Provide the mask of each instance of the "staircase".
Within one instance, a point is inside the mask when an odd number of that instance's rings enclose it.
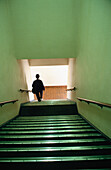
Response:
[[[20,111],[20,115],[1,127],[0,132],[0,167],[7,168],[22,168],[45,169],[65,169],[69,170],[76,169],[111,169],[111,144],[109,140],[104,137],[83,119],[77,112],[77,108],[75,103],[71,101],[65,101],[59,100],[57,101],[42,101],[41,103],[35,102],[24,104],[21,107]]]

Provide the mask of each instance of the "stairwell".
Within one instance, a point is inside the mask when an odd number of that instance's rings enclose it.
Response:
[[[111,169],[111,142],[84,120],[81,116],[77,111],[76,103],[72,101],[66,100],[53,100],[51,101],[34,102],[23,104],[21,105],[20,114],[15,118],[10,121],[0,128],[0,167],[7,168],[22,168],[45,169],[74,169]]]

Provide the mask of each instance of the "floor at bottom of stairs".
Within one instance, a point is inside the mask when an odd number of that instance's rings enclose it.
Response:
[[[84,120],[82,119],[80,115],[76,114],[77,115],[71,115],[49,116],[20,116],[14,119],[8,123],[0,129],[0,167],[13,167],[26,168],[28,167],[42,169],[50,169],[54,168],[59,169],[111,169],[111,143],[99,133],[91,126]]]

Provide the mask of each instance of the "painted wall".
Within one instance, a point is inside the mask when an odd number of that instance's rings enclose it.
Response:
[[[19,92],[20,87],[26,88],[27,86],[22,63],[17,61],[15,57],[14,50],[13,37],[11,24],[10,19],[10,15],[8,5],[8,1],[6,0],[1,0],[0,3],[0,46],[0,102],[2,102],[10,100],[19,99],[19,102],[18,102],[14,104],[9,104],[5,105],[2,107],[0,107],[0,125],[12,118],[16,116],[18,114],[19,110],[20,103],[28,100],[28,96]]]
[[[69,58],[68,71],[68,78],[67,85],[67,89],[71,89],[75,87],[76,87],[76,58]],[[67,91],[67,98],[75,101],[76,99],[76,91]]]
[[[4,122],[18,114],[20,102],[28,101],[28,95],[17,92],[19,88],[28,88],[24,68],[24,64],[20,61],[16,62],[15,55],[17,59],[54,58],[64,58],[77,57],[76,64],[76,76],[77,96],[90,99],[107,103],[111,103],[111,77],[110,79],[111,71],[111,7],[111,0],[48,0],[9,0],[0,0],[0,23],[2,23],[0,26],[0,81],[0,101],[15,99],[20,99],[17,103],[4,106],[0,109],[0,125]],[[88,105],[84,103],[78,102],[79,112],[84,116],[103,132],[111,138],[111,109],[104,108],[101,110],[98,106],[92,105]],[[9,11],[8,4],[10,8]]]
[[[43,66],[33,67],[35,66],[30,67],[31,71],[32,78],[33,82],[36,78],[35,77],[36,74],[40,74],[40,78],[43,82],[45,87],[46,86],[62,86],[67,85],[68,71],[68,66],[66,65],[64,66]]]
[[[69,59],[67,58],[55,58],[57,59],[51,58],[53,59],[29,59],[29,65],[32,66],[48,66],[61,65],[68,65]]]
[[[81,0],[81,5],[79,22],[78,27],[77,51],[77,55],[76,66],[77,66],[76,73],[77,88],[78,88],[77,92],[77,96],[81,97],[111,104],[111,49],[111,1],[109,0],[87,0],[83,1]],[[92,104],[89,105],[84,103],[78,102],[79,112],[95,125],[98,128],[103,132],[110,137],[111,137],[111,109],[106,108],[100,109],[99,107]]]
[[[30,62],[26,59],[22,60],[19,60],[17,61],[22,63],[22,65],[23,73],[25,77],[26,81],[25,79],[27,85],[26,90],[32,90],[32,77],[30,68],[29,63]],[[26,95],[28,95],[30,101],[34,100],[34,96],[32,92],[30,92]],[[20,88],[25,89],[23,87]]]
[[[77,12],[77,7],[75,4],[76,0],[11,0],[10,3],[10,9],[12,16],[13,29],[15,44],[15,53],[17,58],[20,59],[37,59],[44,58],[64,58],[75,57],[75,40],[76,36],[75,32],[76,26],[75,21],[76,23],[76,17],[75,13]]]

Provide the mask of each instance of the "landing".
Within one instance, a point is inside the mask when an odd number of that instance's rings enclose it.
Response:
[[[38,106],[51,105],[74,105],[75,103],[75,102],[68,99],[57,99],[53,100],[44,100],[40,102],[36,101],[29,102],[24,104],[21,105],[23,106]]]
[[[76,103],[73,101],[66,99],[67,100],[62,99],[64,100],[59,99],[61,100],[44,100],[40,102],[36,101],[28,102],[24,104],[21,105],[20,112],[19,114],[22,116],[49,116],[54,115],[52,116],[57,115],[71,115],[76,114],[78,113]]]

